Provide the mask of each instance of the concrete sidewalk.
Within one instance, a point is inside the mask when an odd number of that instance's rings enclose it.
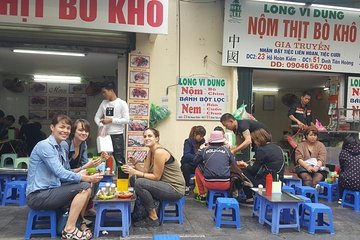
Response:
[[[334,219],[335,235],[331,235],[327,232],[318,232],[314,235],[309,234],[303,227],[299,233],[294,229],[281,229],[279,235],[273,235],[268,225],[260,225],[257,218],[252,216],[251,212],[252,208],[240,206],[241,216],[241,230],[237,230],[232,227],[223,227],[220,229],[216,229],[212,220],[213,212],[208,210],[205,205],[195,201],[192,197],[187,197],[185,208],[185,217],[183,225],[172,223],[165,223],[161,226],[157,228],[130,228],[130,235],[127,239],[151,239],[153,234],[178,234],[183,240],[202,239],[218,240],[235,239],[326,239],[340,239],[347,240],[360,238],[360,214],[349,208],[343,208],[334,202],[331,205],[333,211]],[[0,239],[24,239],[24,235],[27,218],[28,207],[21,208],[16,206],[8,206],[4,207],[0,206]],[[120,233],[109,233],[109,235],[102,235],[101,239],[119,239]],[[43,238],[37,237],[33,239],[50,239],[50,237]],[[322,203],[328,204],[326,201]]]

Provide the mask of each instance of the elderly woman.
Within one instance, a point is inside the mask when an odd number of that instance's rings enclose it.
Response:
[[[139,166],[131,157],[129,160],[135,167],[135,168],[125,164],[122,168],[123,171],[131,175],[135,175],[137,178],[134,185],[134,189],[142,204],[146,209],[148,213],[148,217],[145,220],[134,223],[134,226],[139,227],[154,227],[159,226],[159,222],[156,209],[155,199],[160,200],[165,200],[176,201],[185,195],[185,181],[181,171],[179,162],[175,160],[175,159],[170,152],[159,144],[159,131],[153,128],[149,128],[143,132],[145,146],[149,148],[148,154],[143,167]]]
[[[272,173],[274,177],[279,176],[280,180],[283,176],[284,170],[284,160],[282,150],[280,147],[272,143],[271,142],[271,135],[264,129],[258,129],[251,133],[252,142],[257,146],[255,149],[254,163],[251,165],[245,162],[241,161],[238,162],[238,165],[243,168],[243,173],[247,176],[256,188],[260,184],[266,187],[266,181],[265,181],[267,173]],[[249,187],[244,186],[244,191],[247,199],[242,202],[244,204],[253,204],[252,192]]]
[[[38,210],[56,210],[70,204],[69,216],[62,233],[61,239],[92,239],[91,231],[82,222],[80,231],[75,225],[78,218],[83,216],[91,194],[91,183],[99,182],[102,176],[95,174],[90,176],[83,172],[77,173],[67,170],[63,166],[67,158],[64,150],[61,146],[61,142],[66,140],[70,133],[71,125],[71,121],[69,117],[65,115],[57,115],[52,121],[50,127],[52,134],[46,139],[39,142],[34,148],[31,154],[29,164],[26,193],[28,206],[33,209]]]
[[[304,134],[306,141],[299,143],[295,151],[295,161],[297,165],[296,172],[303,181],[303,185],[315,187],[318,183],[326,178],[327,173],[324,168],[326,161],[326,149],[323,143],[319,142],[317,139],[318,135],[318,131],[315,126],[311,126],[305,129]]]
[[[360,142],[359,137],[355,134],[351,134],[346,137],[344,141],[342,149],[339,156],[340,169],[339,184],[339,188],[340,196],[342,197],[343,190],[346,189],[354,191],[360,191],[360,170],[359,172],[360,166]]]

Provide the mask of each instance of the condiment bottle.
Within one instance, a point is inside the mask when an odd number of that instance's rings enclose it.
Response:
[[[266,187],[265,185],[266,189],[266,196],[271,196],[272,194],[272,184],[273,178],[271,173],[268,173],[266,176]]]

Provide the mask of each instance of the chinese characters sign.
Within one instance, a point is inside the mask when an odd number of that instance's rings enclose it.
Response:
[[[177,120],[219,120],[222,114],[226,112],[227,93],[226,95],[227,85],[225,79],[217,78],[205,78],[183,77],[178,78],[177,99]]]
[[[360,73],[358,52],[353,51],[359,48],[359,32],[357,28],[359,21],[359,15],[355,12],[331,9],[275,3],[240,0],[226,0],[225,5],[223,45],[223,56],[222,63],[226,66],[237,66],[258,68],[289,69],[312,71],[318,71],[356,73]]]
[[[348,78],[347,101],[347,109],[354,109],[352,110],[348,110],[346,114],[346,117],[348,121],[359,121],[360,117],[360,77],[350,77]]]
[[[120,31],[139,32],[157,34],[167,34],[168,22],[168,0],[84,0],[34,0],[32,1],[16,0],[10,1],[0,1],[0,23],[7,23],[27,25],[37,25],[58,26],[74,28],[83,28]]]

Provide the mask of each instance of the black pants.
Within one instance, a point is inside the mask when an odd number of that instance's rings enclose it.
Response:
[[[123,134],[113,134],[109,136],[111,136],[113,147],[114,152],[113,153],[114,159],[115,157],[116,167],[122,166],[121,165],[126,163],[124,155],[124,138]]]
[[[186,186],[189,186],[190,178],[192,174],[196,174],[195,173],[196,166],[194,166],[190,164],[186,163],[182,163],[181,165],[181,169],[184,177]]]
[[[265,186],[266,188],[265,184],[265,177],[261,178],[254,178],[256,177],[245,169],[244,169],[242,170],[244,174],[253,184],[253,185],[255,188],[258,187],[259,184],[262,184],[264,188]],[[250,187],[243,186],[243,190],[245,194],[247,199],[252,198],[253,194],[253,192]]]

